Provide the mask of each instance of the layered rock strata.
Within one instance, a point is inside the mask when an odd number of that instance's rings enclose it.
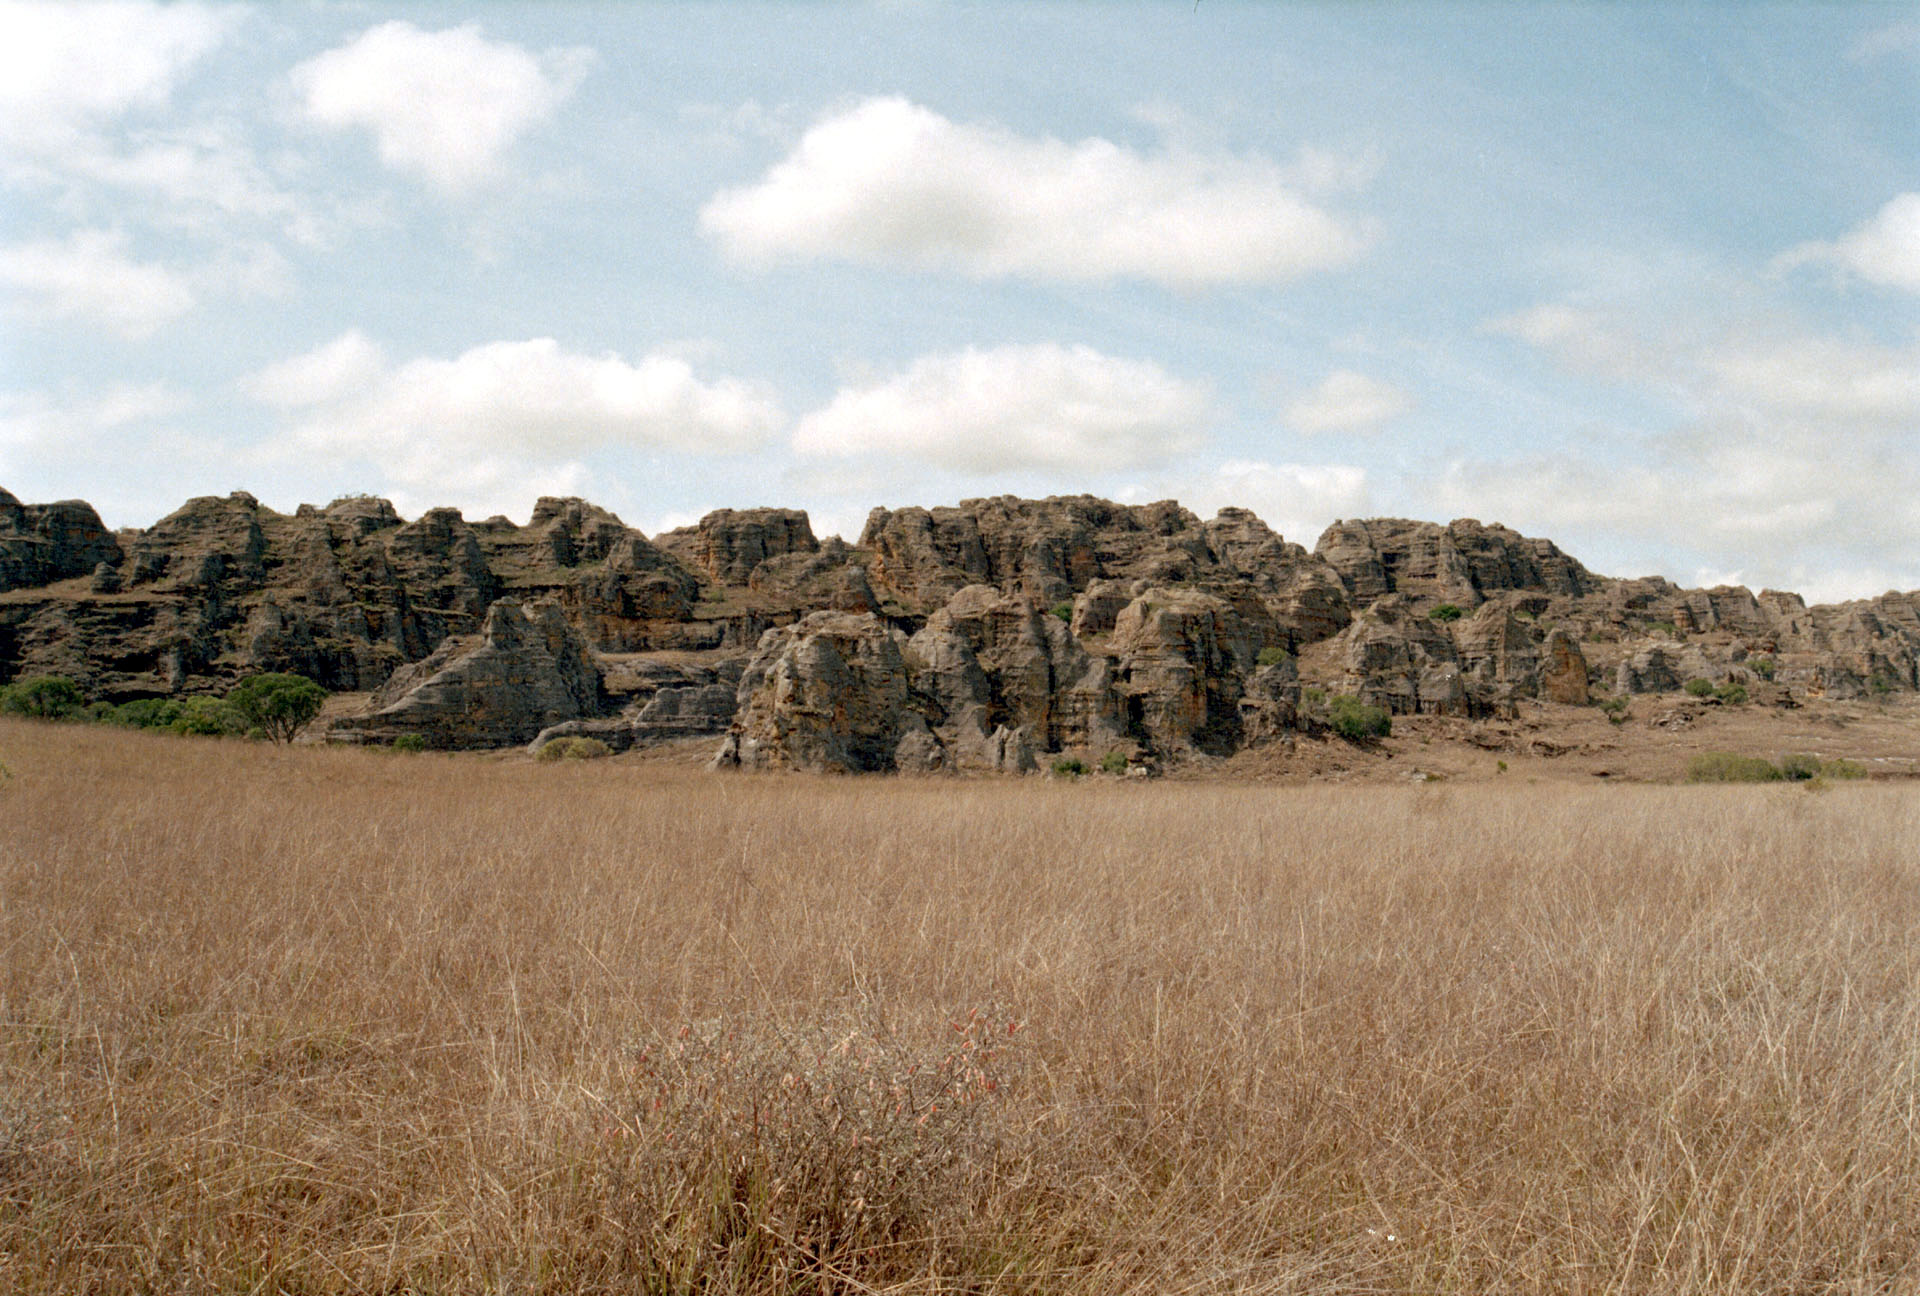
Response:
[[[0,680],[59,673],[103,700],[222,691],[253,671],[298,671],[339,692],[370,694],[363,712],[334,726],[343,741],[378,741],[413,732],[440,746],[503,746],[586,732],[618,748],[677,740],[713,741],[727,764],[858,770],[1022,770],[1057,752],[1143,761],[1221,754],[1315,728],[1328,696],[1348,692],[1397,712],[1485,718],[1534,704],[1581,705],[1604,695],[1678,690],[1694,680],[1765,703],[1910,691],[1920,687],[1920,592],[1811,608],[1793,594],[1597,576],[1550,542],[1475,521],[1342,520],[1307,550],[1238,508],[1204,521],[1172,502],[1130,506],[1088,497],[968,500],[955,507],[874,509],[857,543],[815,536],[805,513],[782,509],[723,510],[652,539],[581,499],[542,499],[525,527],[438,508],[408,522],[386,501],[356,496],[282,515],[243,493],[194,500],[146,530],[110,533],[86,503],[26,504],[0,490]]]

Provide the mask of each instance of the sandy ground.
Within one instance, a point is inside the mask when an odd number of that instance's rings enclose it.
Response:
[[[1475,721],[1429,717],[1395,716],[1392,736],[1365,749],[1338,739],[1305,739],[1246,750],[1229,759],[1186,767],[1176,776],[1291,781],[1493,780],[1669,782],[1683,780],[1690,758],[1708,751],[1724,751],[1776,760],[1788,752],[1855,761],[1875,779],[1920,778],[1920,698],[1845,703],[1814,699],[1796,708],[1728,706],[1667,694],[1634,697],[1625,722],[1615,726],[1599,709],[1523,703],[1515,719]]]

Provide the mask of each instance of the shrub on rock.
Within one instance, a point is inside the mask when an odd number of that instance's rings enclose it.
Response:
[[[1391,731],[1391,716],[1382,708],[1362,702],[1358,697],[1343,694],[1335,696],[1329,704],[1329,723],[1335,733],[1351,742],[1362,742],[1369,739],[1388,736]]]

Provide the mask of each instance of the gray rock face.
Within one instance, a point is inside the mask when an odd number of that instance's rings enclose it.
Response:
[[[895,750],[910,727],[908,674],[902,651],[906,636],[872,615],[816,611],[790,626],[766,632],[743,676],[738,690],[738,715],[728,749],[732,763],[747,768],[781,767],[844,772],[888,771],[895,768]]]
[[[711,580],[725,585],[747,585],[760,564],[790,554],[811,554],[819,548],[805,511],[764,508],[738,511],[725,508],[708,514],[695,526],[666,533],[657,538],[659,546]]]
[[[1116,683],[1129,727],[1142,731],[1159,754],[1195,751],[1224,755],[1238,745],[1241,681],[1255,668],[1261,643],[1231,606],[1213,595],[1175,588],[1150,588],[1119,614],[1113,634]]]
[[[0,682],[35,673],[64,674],[101,699],[222,691],[254,670],[298,671],[333,689],[379,693],[342,737],[396,729],[395,707],[448,745],[520,744],[554,725],[590,726],[620,746],[726,730],[732,761],[850,769],[1020,769],[1053,753],[1154,759],[1228,752],[1312,727],[1299,688],[1351,692],[1399,711],[1480,717],[1536,702],[1580,706],[1593,678],[1626,693],[1675,689],[1692,677],[1743,684],[1756,705],[1920,689],[1920,592],[1812,608],[1790,593],[1598,578],[1550,543],[1492,525],[1375,519],[1334,524],[1310,553],[1237,508],[1204,522],[1172,502],[1128,506],[1087,497],[974,499],[950,508],[875,510],[856,544],[816,539],[803,512],[725,509],[653,541],[582,499],[541,499],[526,527],[438,508],[409,523],[386,501],[356,497],[281,515],[243,493],[194,500],[147,530],[109,535],[86,504],[27,505],[0,490]],[[497,612],[504,598],[538,614]]]
[[[1489,593],[1524,589],[1575,597],[1597,592],[1604,583],[1548,541],[1526,537],[1499,525],[1485,526],[1472,519],[1457,520],[1445,526],[1396,518],[1333,523],[1321,537],[1315,549],[1339,574],[1353,601],[1360,606],[1391,593],[1403,593],[1414,599],[1447,602],[1472,609]]]
[[[425,660],[401,668],[374,694],[368,714],[334,723],[333,737],[351,741],[387,742],[404,734],[419,734],[433,747],[458,749],[526,743],[554,723],[596,715],[602,706],[601,677],[584,644],[556,604],[547,601],[524,608],[514,600],[502,599],[490,606],[478,636],[450,639]]]
[[[48,504],[24,505],[6,490],[0,488],[0,592],[43,585],[89,574],[102,564],[116,568],[123,558],[119,543],[105,529],[94,509],[83,501],[64,501]]]

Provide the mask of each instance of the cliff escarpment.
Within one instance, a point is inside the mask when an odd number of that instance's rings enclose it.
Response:
[[[1228,753],[1319,727],[1329,698],[1347,694],[1395,713],[1493,718],[1530,702],[1569,706],[1706,685],[1761,707],[1920,689],[1920,592],[1811,608],[1795,594],[1598,576],[1552,543],[1495,525],[1379,519],[1335,522],[1309,551],[1238,508],[1204,521],[1171,501],[1131,507],[1089,497],[971,499],[951,508],[874,509],[856,543],[816,538],[805,512],[781,509],[719,510],[693,526],[649,537],[582,499],[542,499],[526,526],[436,508],[409,522],[386,501],[359,496],[279,514],[245,493],[196,499],[145,530],[110,532],[87,503],[25,504],[0,490],[0,680],[61,674],[105,701],[220,691],[254,671],[300,672],[336,691],[369,695],[363,712],[334,722],[335,741],[378,742],[413,733],[442,748],[494,747],[583,733],[620,748],[707,735],[723,764],[852,770],[1026,770],[1050,752],[1154,762]]]

